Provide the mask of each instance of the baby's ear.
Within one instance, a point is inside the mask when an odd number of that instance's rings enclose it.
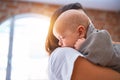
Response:
[[[84,38],[86,33],[86,30],[84,26],[83,25],[79,25],[77,29],[78,33],[79,33],[79,37],[82,38]]]

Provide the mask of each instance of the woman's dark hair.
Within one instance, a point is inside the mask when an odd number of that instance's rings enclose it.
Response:
[[[58,47],[59,47],[58,43],[58,39],[53,35],[53,27],[56,20],[58,18],[60,14],[68,10],[73,9],[82,9],[83,11],[83,9],[80,3],[70,3],[72,4],[65,5],[57,9],[52,16],[50,22],[50,24],[47,37],[46,39],[45,48],[46,50],[49,54],[50,55],[52,51]]]

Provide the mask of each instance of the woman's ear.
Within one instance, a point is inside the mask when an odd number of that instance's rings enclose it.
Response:
[[[79,25],[77,29],[78,33],[80,38],[85,38],[86,30],[84,26],[83,25]]]

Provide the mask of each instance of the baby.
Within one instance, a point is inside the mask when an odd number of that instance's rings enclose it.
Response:
[[[83,10],[67,10],[58,17],[54,25],[53,32],[54,36],[59,40],[59,42],[58,44],[62,47],[71,47],[76,49],[82,53],[84,57],[93,63],[96,64],[103,66],[109,67],[119,72],[120,72],[120,44],[116,44],[112,43],[112,40],[109,34],[106,30],[99,30],[95,29],[94,25],[92,23],[89,18],[84,12]]]

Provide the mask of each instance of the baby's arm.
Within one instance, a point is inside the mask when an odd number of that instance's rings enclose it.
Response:
[[[82,44],[84,43],[85,39],[86,38],[80,38],[82,39],[78,39],[75,44],[74,47],[76,50],[79,50]]]

